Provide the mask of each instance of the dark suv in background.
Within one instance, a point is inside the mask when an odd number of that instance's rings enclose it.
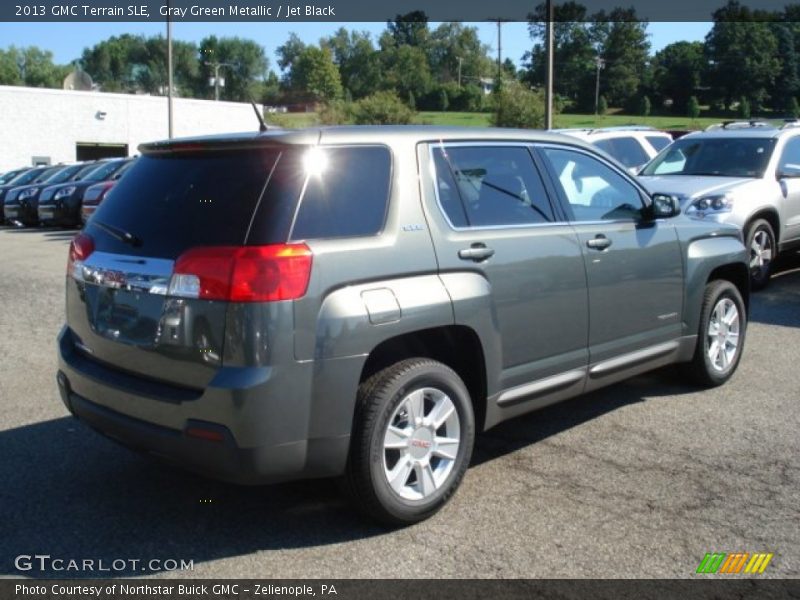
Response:
[[[78,227],[81,223],[81,208],[84,194],[88,188],[100,182],[109,181],[133,159],[112,159],[97,162],[93,170],[80,180],[49,186],[42,191],[38,206],[37,220],[46,226]]]
[[[27,170],[16,176],[0,187],[0,221],[5,222],[5,215],[4,211],[6,196],[12,190],[19,187],[40,182],[51,176],[54,171],[52,167],[35,167]]]
[[[78,163],[66,166],[60,165],[45,171],[40,178],[28,185],[11,189],[6,195],[4,208],[5,216],[8,221],[18,223],[25,226],[34,226],[39,223],[38,210],[39,199],[42,191],[49,186],[70,182],[79,181],[97,167],[93,161],[89,163]]]
[[[66,324],[58,337],[58,384],[65,406],[82,421],[119,442],[208,475],[244,484],[312,477],[339,477],[360,507],[386,523],[407,524],[429,517],[452,496],[470,461],[475,434],[505,420],[667,364],[681,363],[694,380],[710,387],[728,381],[740,361],[746,332],[748,297],[748,256],[736,227],[679,217],[675,198],[649,194],[623,168],[575,138],[532,131],[411,127],[353,127],[241,135],[150,144],[71,244],[66,279]]]

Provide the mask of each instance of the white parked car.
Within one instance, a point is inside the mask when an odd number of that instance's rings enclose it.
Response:
[[[673,141],[672,135],[647,126],[622,126],[591,129],[559,129],[554,131],[579,138],[593,145],[615,159],[628,169],[632,174],[637,174],[640,169]]]

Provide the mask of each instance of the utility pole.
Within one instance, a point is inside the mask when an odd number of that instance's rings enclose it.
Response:
[[[547,14],[546,29],[546,70],[545,93],[545,129],[549,130],[553,128],[553,96],[554,74],[554,11],[553,0],[546,0],[546,10]]]
[[[460,90],[461,88],[462,74],[462,66],[463,58],[461,57],[457,57],[458,63],[458,86]]]
[[[498,47],[497,49],[498,53],[497,55],[498,85],[500,80],[502,71],[502,20],[498,18],[497,23]]]
[[[220,79],[219,74],[220,68],[225,67],[232,67],[233,65],[229,63],[207,62],[206,61],[205,65],[210,66],[214,69],[214,79],[215,97],[215,101],[220,101]]]
[[[172,34],[172,23],[169,8],[171,3],[167,0],[167,46],[168,90],[168,136],[171,140],[174,136],[173,107],[173,57]]]
[[[605,60],[599,56],[595,57],[596,71],[596,82],[595,105],[595,115],[598,115],[599,111],[599,100],[600,78],[600,72],[605,66]]]

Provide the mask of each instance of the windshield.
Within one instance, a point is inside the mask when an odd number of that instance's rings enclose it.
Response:
[[[98,168],[98,163],[92,163],[87,165],[84,165],[72,176],[71,181],[80,181],[84,179],[92,172]]]
[[[671,175],[736,177],[758,178],[763,176],[775,145],[775,140],[771,138],[725,138],[688,139],[677,140],[643,169],[640,175]]]
[[[14,170],[16,171],[11,171],[0,176],[0,185],[4,185],[9,182],[13,179],[21,174],[23,172],[20,170]]]
[[[54,184],[61,183],[65,182],[69,180],[81,169],[81,165],[74,165],[61,169],[63,170],[59,171],[47,181],[47,183]]]
[[[41,183],[48,182],[64,168],[62,166],[49,168],[40,173],[38,177],[36,177],[32,183],[36,184]]]
[[[25,185],[30,183],[45,170],[41,169],[32,169],[27,171],[26,171],[9,181],[6,185],[11,186],[20,186]]]
[[[125,164],[125,161],[117,160],[103,163],[84,178],[84,181],[95,181],[95,182],[108,180],[111,176]]]

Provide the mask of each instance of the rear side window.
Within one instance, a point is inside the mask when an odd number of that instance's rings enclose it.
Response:
[[[554,214],[541,179],[527,148],[516,146],[453,146],[433,148],[433,155],[436,172],[438,199],[453,227],[480,227],[524,225],[554,221]]]
[[[669,145],[672,140],[667,137],[663,136],[645,136],[645,138],[657,152],[659,152]]]
[[[388,148],[380,146],[354,146],[350,147],[322,147],[309,150],[304,157],[305,166],[308,177],[291,234],[292,240],[354,237],[375,235],[383,229],[387,210],[391,178],[391,158]]]
[[[113,193],[102,203],[87,227],[97,243],[97,250],[156,257],[174,258],[187,249],[196,246],[244,244],[253,214],[268,177],[280,154],[275,148],[175,153],[142,156],[116,186]],[[283,223],[268,221],[259,231],[261,243],[284,243],[290,217],[286,216]],[[122,243],[96,224],[103,224],[128,232],[141,240],[139,247]],[[292,210],[285,210],[284,215],[290,215]]]
[[[594,145],[607,153],[628,168],[640,166],[648,162],[649,157],[639,142],[634,137],[620,137],[594,142]]]

